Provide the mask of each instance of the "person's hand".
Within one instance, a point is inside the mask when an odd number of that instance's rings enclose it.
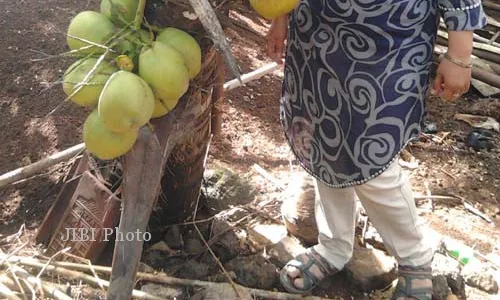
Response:
[[[288,16],[283,16],[273,20],[271,26],[267,35],[267,53],[269,57],[278,63],[282,65],[285,53],[285,47],[288,31]]]
[[[471,69],[462,65],[470,65],[473,46],[473,31],[448,31],[448,58],[443,58],[437,70],[437,74],[434,83],[432,94],[439,96],[448,101],[455,100],[468,91],[470,87],[471,73]]]
[[[457,99],[469,90],[471,77],[471,69],[460,66],[444,58],[439,65],[433,87],[432,94],[439,96],[448,101],[452,101]],[[470,61],[470,55],[469,57],[456,58],[463,62]]]

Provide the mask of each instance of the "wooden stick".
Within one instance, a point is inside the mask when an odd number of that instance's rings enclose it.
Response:
[[[270,73],[271,73],[279,68],[278,64],[274,62],[275,63],[270,63],[260,68],[249,73],[245,74],[241,76],[241,82],[237,79],[232,80],[224,84],[224,90],[229,91],[238,87],[243,86],[241,85],[251,81],[256,80]]]
[[[154,274],[139,272],[137,274],[137,280],[176,286],[187,286],[203,288],[207,288],[216,287],[224,283],[218,283],[198,280],[182,279],[168,276],[164,274]],[[91,270],[88,265],[75,263],[63,262],[52,262],[46,271],[56,273],[71,279],[81,279],[89,283],[95,283],[95,278],[74,270],[86,271],[90,272]],[[285,293],[255,289],[247,289],[253,296],[272,299],[311,300],[320,300],[320,297],[307,297]],[[9,262],[37,268],[42,268],[46,263],[46,261],[30,258],[15,256],[9,258]],[[93,265],[93,269],[98,272],[105,274],[110,274],[112,270],[111,267]],[[101,280],[106,287],[108,282],[101,279]],[[246,288],[238,285],[239,288],[246,289]],[[89,281],[82,279],[86,277]]]
[[[52,273],[58,274],[67,279],[80,280],[92,285],[97,286],[101,285],[105,287],[109,287],[110,283],[108,281],[101,279],[97,279],[90,275],[77,271],[71,270],[54,265],[57,263],[52,263],[46,267],[46,271]],[[19,257],[14,256],[6,260],[12,263],[16,263],[27,266],[33,267],[39,269],[43,269],[46,265],[47,261],[36,260],[32,259],[26,259]],[[152,300],[161,300],[162,298],[157,297],[141,291],[133,289],[132,293],[132,297],[139,299]],[[106,272],[102,272],[109,274],[111,273],[111,268],[105,267]],[[92,269],[87,265],[82,265],[80,266],[85,266],[86,270],[90,271]],[[103,271],[105,268],[94,267],[95,270]],[[0,257],[4,257],[1,254]]]
[[[500,12],[500,4],[496,4],[488,1],[483,1],[482,5],[485,7],[490,9],[493,10]]]
[[[16,293],[15,293],[1,282],[0,283],[0,296],[4,297],[9,300],[22,300],[21,298],[17,297]]]
[[[0,188],[1,188],[17,181],[30,177],[43,170],[59,163],[67,160],[77,155],[82,152],[85,148],[84,142],[82,143],[60,152],[54,154],[33,164],[11,171],[0,176]]]
[[[50,296],[58,300],[72,300],[72,297],[68,296],[67,294],[63,292],[57,287],[51,283],[43,281],[36,277],[30,274],[25,270],[17,266],[13,266],[15,274],[19,277],[24,279],[31,284],[40,287],[46,293]]]

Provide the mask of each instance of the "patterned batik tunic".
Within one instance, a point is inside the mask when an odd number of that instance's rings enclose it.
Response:
[[[392,162],[409,141],[420,133],[424,109],[424,98],[430,86],[429,73],[432,62],[434,42],[439,21],[438,16],[442,16],[449,30],[472,30],[484,27],[486,20],[480,0],[303,0],[291,15],[281,107],[281,120],[287,140],[301,165],[310,173],[328,186],[338,188],[361,184],[381,174]]]

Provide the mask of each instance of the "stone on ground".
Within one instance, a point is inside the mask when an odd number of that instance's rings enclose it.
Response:
[[[232,206],[247,204],[253,200],[256,193],[254,188],[249,181],[241,177],[236,173],[228,169],[221,168],[219,169],[205,171],[205,183],[202,189],[203,194],[205,197],[205,207],[215,213],[228,209]]]
[[[306,249],[302,246],[298,240],[292,237],[287,236],[274,245],[268,249],[269,260],[274,264],[281,269],[283,267],[292,259],[296,256],[306,251]]]
[[[397,264],[395,259],[384,252],[380,250],[355,247],[353,257],[346,267],[346,270],[348,277],[352,282],[352,284],[364,292],[368,292],[385,288],[393,282],[397,277]]]
[[[452,293],[451,289],[449,288],[446,276],[442,275],[436,275],[432,277],[433,287],[433,300],[446,300]]]
[[[186,297],[186,293],[183,287],[176,287],[161,285],[159,284],[149,283],[147,284],[146,284],[141,287],[141,291],[145,292],[152,295],[165,299],[185,299]]]
[[[273,288],[278,279],[278,273],[275,265],[266,261],[261,255],[252,255],[254,256],[242,257],[238,257],[228,262],[225,266],[228,271],[233,271],[236,275],[236,281],[242,285],[247,287],[254,288],[265,289],[265,290]]]

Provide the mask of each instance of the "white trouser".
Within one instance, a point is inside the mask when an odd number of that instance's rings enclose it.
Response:
[[[357,212],[355,194],[358,196],[369,218],[380,234],[389,253],[396,258],[400,265],[409,266],[420,266],[428,263],[432,260],[433,252],[430,246],[423,239],[423,223],[419,219],[411,187],[408,180],[404,177],[397,159],[384,173],[362,185],[340,189],[334,189],[316,181],[317,189],[316,205],[315,209],[317,225],[319,230],[319,244],[313,248],[337,269],[342,269],[352,256],[353,252],[356,212]]]

